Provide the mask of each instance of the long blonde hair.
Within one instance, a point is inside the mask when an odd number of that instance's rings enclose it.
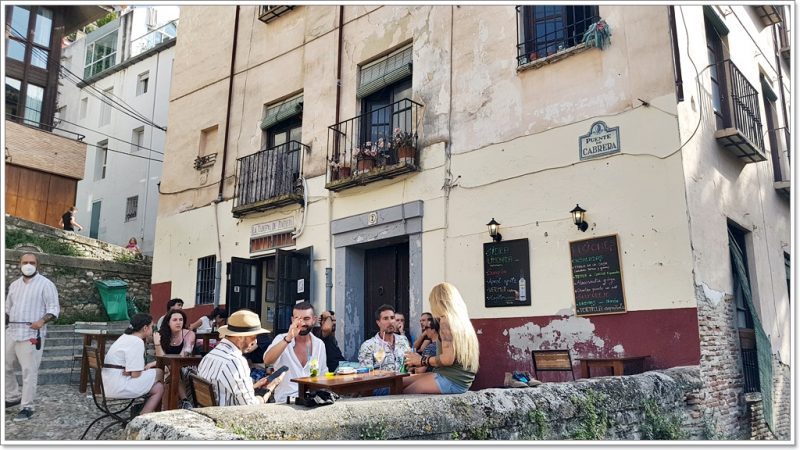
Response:
[[[446,317],[448,321],[453,337],[453,346],[455,354],[455,360],[461,364],[464,368],[472,372],[477,372],[479,364],[479,343],[474,329],[469,318],[467,308],[458,290],[452,284],[445,282],[434,286],[429,296],[429,301],[434,317]]]

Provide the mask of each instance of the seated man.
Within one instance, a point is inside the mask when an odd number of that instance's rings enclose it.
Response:
[[[421,333],[420,335],[414,343],[414,351],[424,356],[436,356],[436,343],[439,339],[438,331],[439,331],[438,321],[434,320],[432,314],[429,312],[423,312],[420,319]],[[424,373],[429,369],[423,366],[415,368],[411,371],[414,373]]]
[[[338,366],[340,362],[345,360],[339,348],[338,343],[335,337],[336,325],[336,320],[334,311],[323,311],[320,316],[320,325],[313,328],[312,333],[317,337],[321,339],[325,345],[328,372],[334,372]]]
[[[395,330],[395,334],[404,335],[410,343],[414,342],[410,334],[410,330],[406,329],[405,316],[403,313],[395,311],[395,315],[396,325]]]
[[[292,322],[287,333],[278,334],[264,354],[263,361],[265,365],[274,365],[277,370],[284,365],[288,367],[284,380],[276,387],[275,396],[276,403],[284,403],[288,397],[295,397],[299,396],[297,383],[289,381],[294,378],[309,377],[314,369],[319,375],[327,366],[325,343],[310,333],[315,320],[314,309],[309,302],[304,301],[294,305],[292,315]]]
[[[166,313],[159,318],[153,328],[154,332],[158,332],[162,327],[164,318],[168,314],[173,310],[182,309],[184,304],[183,300],[179,298],[174,298],[169,300],[166,307]]]
[[[237,311],[230,316],[228,324],[220,327],[219,332],[221,340],[214,349],[201,359],[198,369],[198,375],[207,380],[214,386],[218,406],[241,405],[253,405],[266,403],[273,390],[282,380],[283,375],[278,377],[266,386],[267,392],[263,397],[255,395],[255,389],[267,385],[267,379],[263,378],[255,383],[250,377],[250,370],[247,362],[242,353],[255,342],[258,334],[269,332],[262,328],[259,316],[255,313],[245,309]]]
[[[384,304],[378,308],[375,316],[379,331],[376,335],[363,343],[360,348],[358,358],[361,365],[389,371],[399,371],[401,365],[400,363],[405,353],[411,351],[411,347],[407,338],[403,335],[394,334],[396,325],[395,312],[392,306]]]

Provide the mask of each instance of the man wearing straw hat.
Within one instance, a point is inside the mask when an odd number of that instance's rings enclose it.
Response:
[[[219,329],[220,341],[215,348],[203,357],[198,367],[198,375],[214,385],[218,406],[241,405],[253,405],[266,403],[275,387],[281,382],[285,373],[268,384],[266,377],[254,383],[251,378],[248,363],[242,354],[255,343],[257,335],[270,332],[261,327],[260,319],[257,313],[243,309],[235,312],[229,316],[227,325],[223,325]],[[267,392],[263,397],[255,395],[255,388],[262,388],[265,384]]]

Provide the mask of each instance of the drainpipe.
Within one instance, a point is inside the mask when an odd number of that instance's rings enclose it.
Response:
[[[340,5],[339,10],[338,36],[337,45],[336,89],[335,110],[335,124],[339,124],[340,118],[341,88],[342,83],[341,78],[342,62],[344,11],[344,5]],[[333,202],[333,197],[329,190],[327,198],[328,202],[329,232],[329,256],[328,263],[329,267],[325,268],[326,289],[325,300],[327,310],[333,309],[332,300],[333,279],[332,278],[332,269],[334,254],[332,231],[331,226],[332,222]],[[339,139],[334,139],[334,150],[338,152],[338,145]],[[341,343],[344,337],[342,331],[338,337]],[[344,329],[343,326],[340,330]]]
[[[225,176],[231,113],[232,105],[233,81],[235,66],[235,58],[237,46],[238,31],[240,12],[240,6],[236,5],[231,55],[228,96],[225,128],[223,142],[221,172],[218,192],[218,196],[213,202],[214,213],[217,226],[217,242],[219,255],[215,271],[215,281],[214,304],[217,307],[220,303],[221,277],[222,261],[221,244],[218,220],[218,205],[224,200],[223,193],[226,176]]]

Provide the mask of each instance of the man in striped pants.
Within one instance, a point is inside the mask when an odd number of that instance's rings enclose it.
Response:
[[[37,273],[38,259],[33,253],[24,253],[20,260],[21,277],[9,285],[5,306],[6,320],[5,342],[6,346],[5,373],[5,398],[6,408],[21,404],[22,408],[13,421],[22,421],[29,420],[33,414],[33,406],[38,380],[38,371],[42,356],[47,323],[56,319],[60,312],[57,289],[52,281]],[[23,384],[21,390],[14,372],[16,362],[21,367]]]

